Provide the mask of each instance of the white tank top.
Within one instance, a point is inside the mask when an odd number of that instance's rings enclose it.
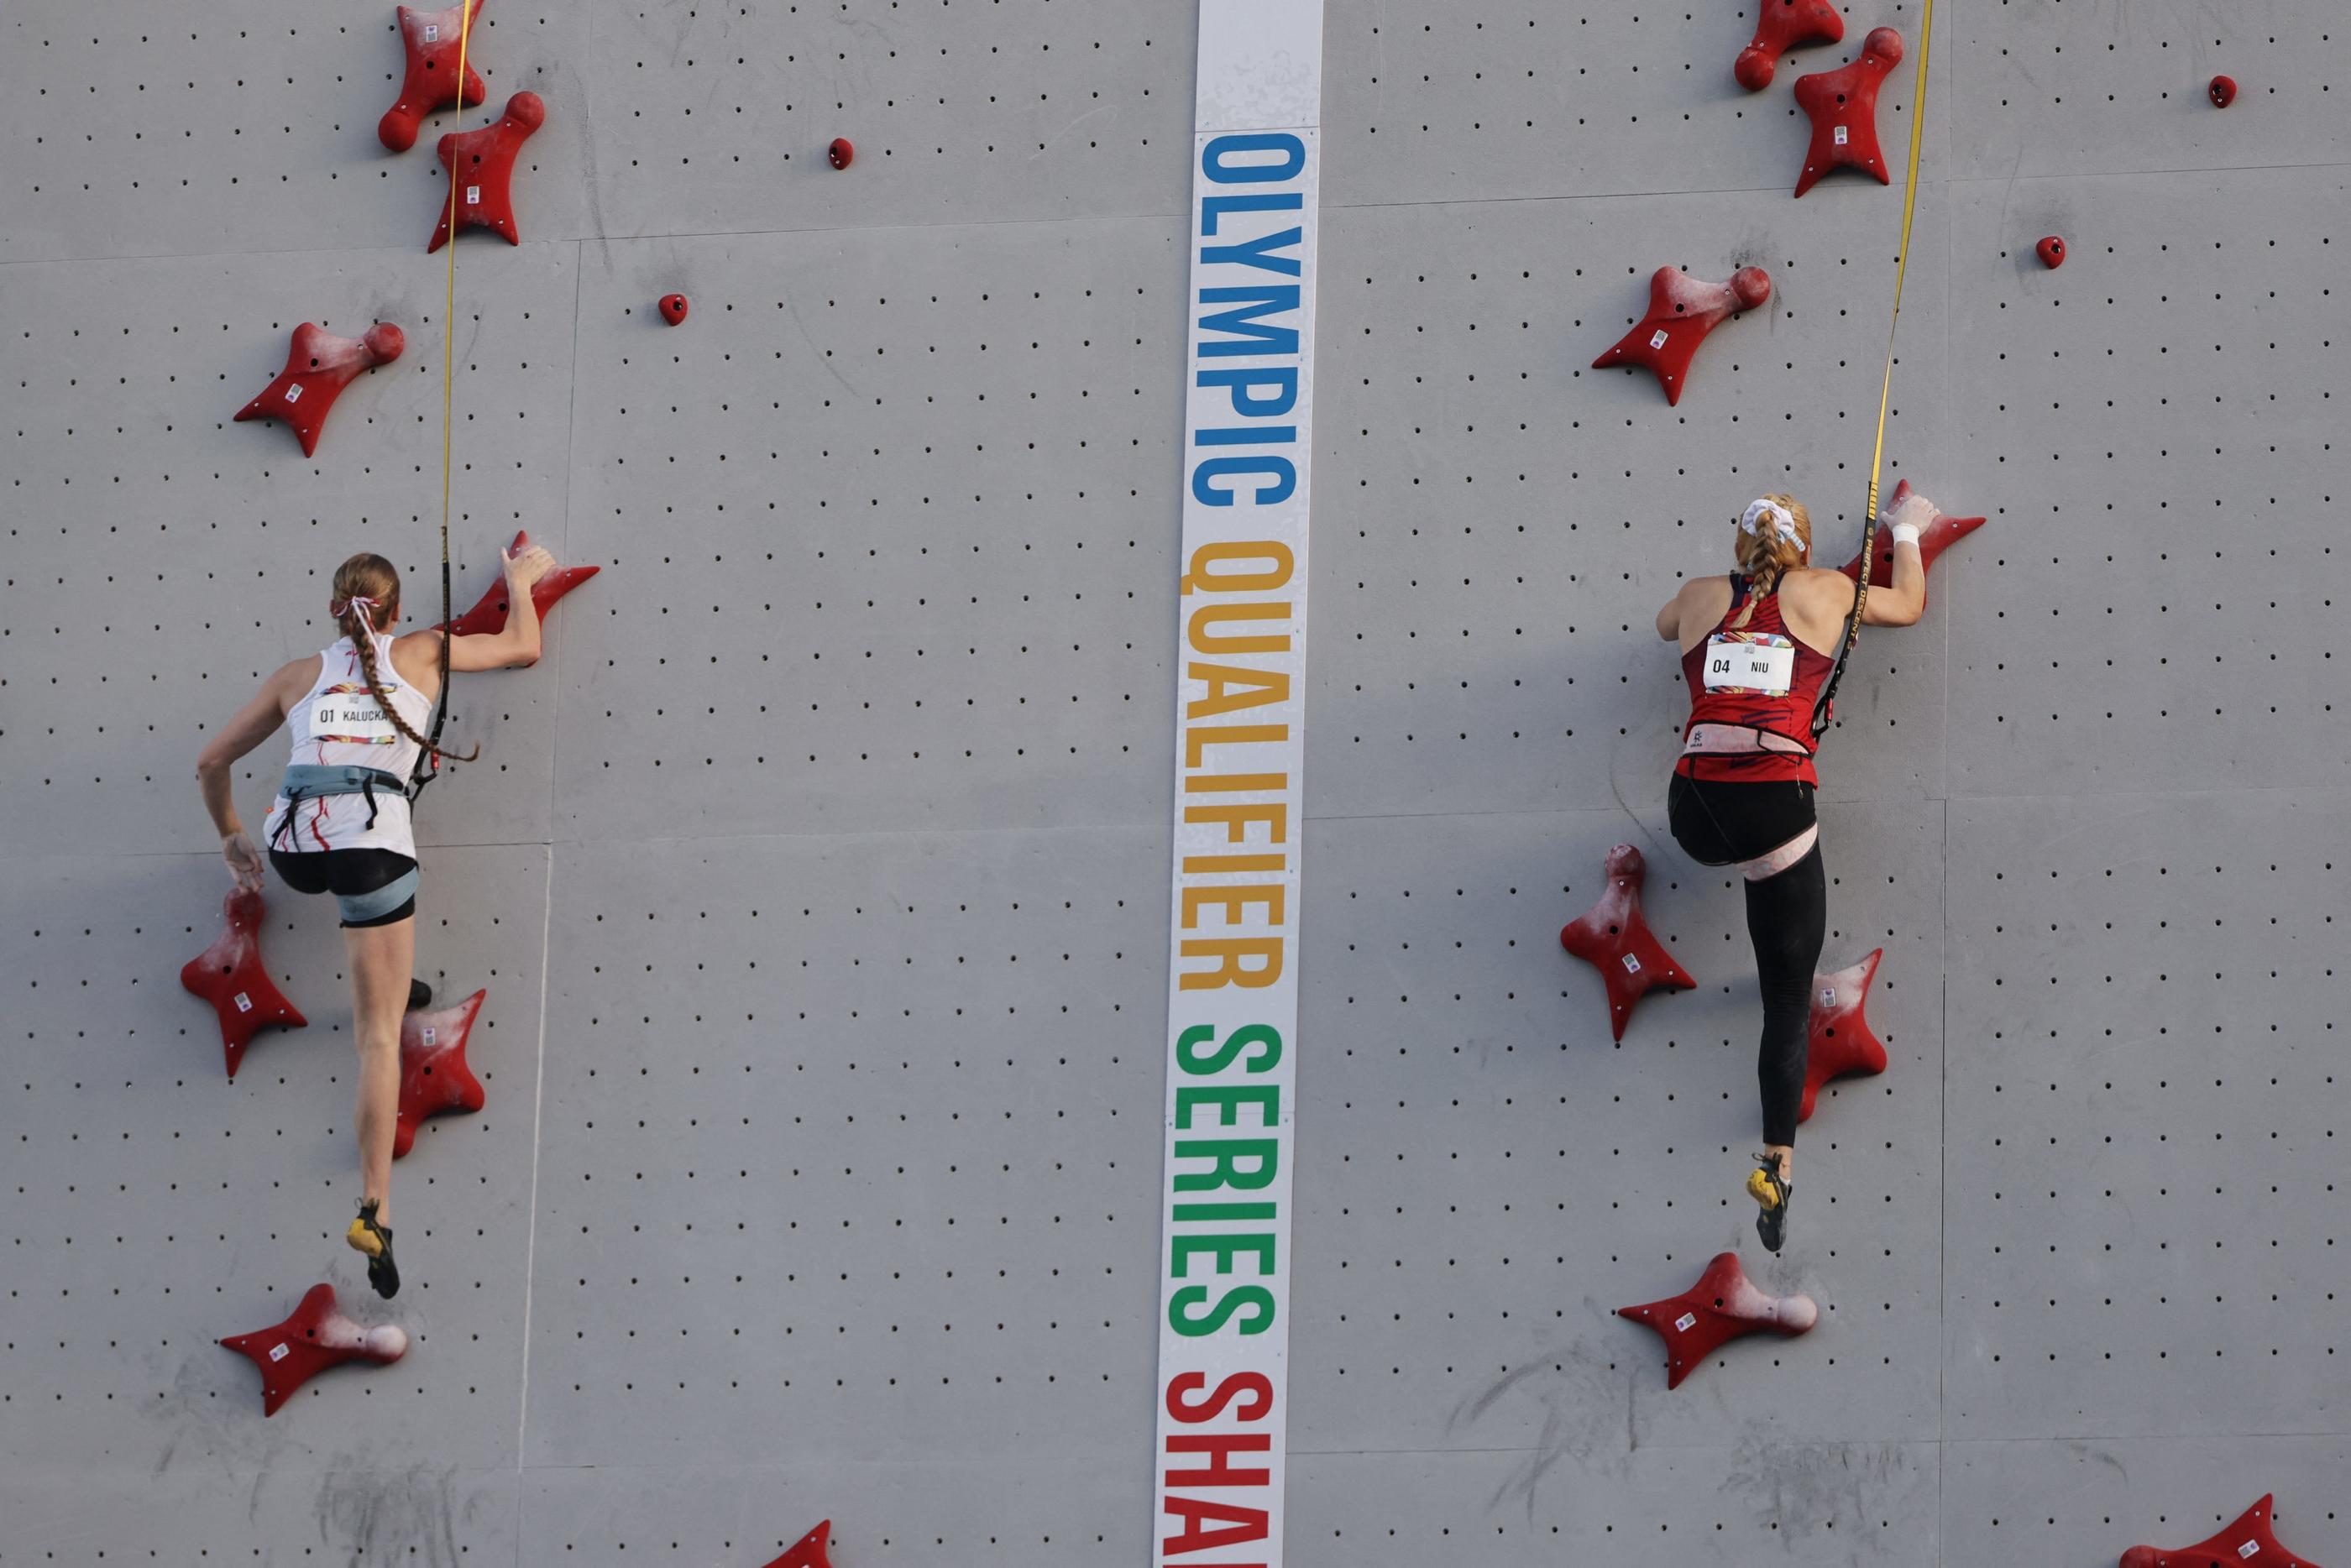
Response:
[[[287,714],[293,763],[368,767],[407,780],[422,749],[392,725],[370,689],[354,644],[346,637],[321,652],[322,673],[308,695]],[[409,801],[398,787],[386,786],[375,792],[372,826],[369,801],[364,794],[342,794],[308,800],[301,805],[290,827],[283,827],[288,805],[281,789],[266,821],[264,844],[294,853],[349,848],[384,848],[414,857]],[[373,638],[379,680],[397,713],[421,734],[431,723],[432,701],[400,679],[391,656],[392,638],[379,634]]]

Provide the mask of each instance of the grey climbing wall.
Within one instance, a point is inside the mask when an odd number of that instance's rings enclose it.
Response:
[[[421,967],[451,997],[486,988],[473,1054],[489,1104],[427,1126],[395,1191],[410,1286],[375,1303],[337,1234],[349,1179],[350,1032],[339,942],[325,908],[273,895],[269,964],[308,1030],[262,1035],[234,1085],[177,967],[211,939],[223,881],[190,780],[204,737],[277,664],[329,639],[327,574],[362,546],[433,597],[444,316],[424,244],[445,187],[372,132],[399,69],[389,6],[18,0],[0,14],[0,1562],[761,1564],[823,1517],[840,1565],[1034,1568],[1148,1561],[1191,7],[1179,0],[538,7],[491,0],[476,36],[493,100],[548,99],[517,181],[523,243],[458,253],[455,543],[461,602],[518,527],[602,573],[555,612],[542,664],[460,681],[453,724],[481,758],[424,805]],[[2273,1490],[2283,1540],[2320,1562],[2351,1561],[2340,931],[2351,920],[2351,728],[2335,720],[2351,394],[2350,29],[2326,0],[2252,6],[1942,0],[1888,471],[1989,518],[1938,570],[1919,628],[1865,639],[1825,762],[1829,963],[1886,950],[1871,1011],[1888,1072],[1829,1091],[1803,1135],[1802,1204],[1777,1261],[1735,1197],[1751,1137],[1753,984],[1738,888],[1675,852],[1661,828],[1679,678],[1646,623],[1681,576],[1720,568],[1729,518],[1752,493],[1810,502],[1829,556],[1857,535],[1902,195],[1848,174],[1789,196],[1806,128],[1787,91],[1886,22],[1916,48],[1917,1],[1847,8],[1848,37],[1739,91],[1729,73],[1751,24],[1735,0],[1637,16],[1621,5],[1330,0],[1289,1561],[1311,1565],[2111,1563],[2126,1545],[2198,1540]],[[1583,370],[1666,264],[1771,271],[1769,307],[1723,326],[1677,409],[1642,375]],[[1650,909],[1697,992],[1647,1002],[1612,1044],[1596,979],[1552,935],[1595,897],[1610,845],[1643,845]],[[1687,1287],[1713,1251],[1824,1321],[1808,1339],[1733,1345],[1669,1395],[1656,1340],[1610,1310]],[[248,1365],[212,1342],[269,1323],[321,1278],[367,1320],[397,1318],[401,1363],[335,1372],[265,1422]],[[407,355],[352,385],[313,459],[281,427],[228,418],[277,372],[297,323],[400,322]],[[1880,111],[1889,148],[1907,141],[1908,68]],[[256,818],[277,760],[255,754],[238,800]]]

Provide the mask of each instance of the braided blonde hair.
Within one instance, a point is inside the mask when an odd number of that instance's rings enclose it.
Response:
[[[1742,528],[1737,535],[1737,557],[1740,570],[1754,584],[1731,628],[1745,627],[1757,599],[1775,590],[1787,572],[1803,564],[1809,556],[1811,524],[1807,508],[1792,496],[1782,493],[1770,493],[1758,499],[1781,507],[1792,518],[1797,535],[1792,539],[1769,523],[1750,533]]]
[[[336,571],[329,608],[340,631],[353,643],[369,690],[395,730],[430,755],[461,763],[478,759],[479,745],[464,756],[445,751],[417,732],[400,713],[382,685],[374,640],[375,631],[396,621],[400,602],[400,586],[396,567],[383,556],[362,552],[347,559]]]

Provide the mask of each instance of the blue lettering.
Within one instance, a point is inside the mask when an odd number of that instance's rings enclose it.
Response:
[[[1219,231],[1219,222],[1224,213],[1230,213],[1299,209],[1302,207],[1302,192],[1257,192],[1228,194],[1209,193],[1201,197],[1201,235],[1216,235]]]
[[[1275,504],[1286,499],[1295,491],[1296,478],[1294,466],[1286,458],[1270,456],[1219,457],[1202,462],[1194,471],[1191,492],[1204,505],[1221,506],[1234,505],[1236,491],[1212,488],[1210,480],[1228,474],[1260,474],[1272,476],[1273,483],[1257,487],[1249,498],[1253,505]]]
[[[1295,405],[1298,389],[1298,369],[1294,366],[1257,369],[1236,368],[1203,369],[1196,372],[1196,386],[1228,388],[1235,414],[1246,418],[1272,418],[1288,412]],[[1261,387],[1274,388],[1274,396],[1261,399],[1254,395],[1254,389]]]
[[[1211,140],[1203,151],[1202,171],[1211,182],[1221,183],[1275,183],[1294,178],[1302,171],[1305,160],[1303,145],[1296,136],[1282,131],[1220,136]],[[1228,164],[1225,160],[1234,153],[1278,151],[1283,155],[1279,162]]]
[[[1237,286],[1201,289],[1199,296],[1200,304],[1233,304],[1246,306],[1200,317],[1201,331],[1228,333],[1255,341],[1203,341],[1197,349],[1200,357],[1222,357],[1258,354],[1294,356],[1299,353],[1299,333],[1295,327],[1271,327],[1253,319],[1268,312],[1299,310],[1301,303],[1301,288],[1295,285],[1260,287]]]
[[[1301,275],[1301,265],[1298,258],[1271,255],[1268,253],[1300,244],[1303,234],[1300,228],[1290,229],[1241,243],[1203,247],[1200,258],[1203,265],[1241,265],[1293,276]]]

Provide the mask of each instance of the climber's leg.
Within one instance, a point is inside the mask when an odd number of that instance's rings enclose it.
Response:
[[[1800,859],[1782,872],[1746,883],[1749,929],[1756,955],[1764,1016],[1758,1066],[1765,1152],[1747,1186],[1762,1208],[1758,1229],[1769,1249],[1777,1251],[1783,1237],[1788,1194],[1792,1185],[1793,1140],[1805,1075],[1812,984],[1825,936],[1826,894],[1824,866],[1816,841]]]
[[[408,1001],[414,949],[414,921],[413,916],[384,925],[344,928],[354,995],[354,1025],[360,1064],[356,1121],[364,1198],[377,1201],[379,1220],[389,1220],[389,1185],[399,1096],[401,1025]]]

